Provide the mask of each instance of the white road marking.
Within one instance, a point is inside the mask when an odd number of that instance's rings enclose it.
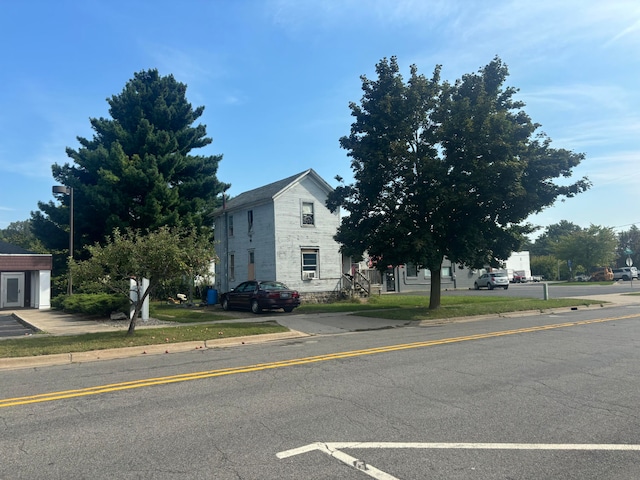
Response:
[[[282,459],[317,450],[327,454],[343,463],[359,470],[377,480],[400,480],[394,477],[343,452],[342,449],[473,449],[496,450],[562,450],[603,451],[640,451],[640,444],[537,444],[515,443],[415,443],[381,442],[317,442],[308,445],[280,452],[275,455],[280,459]]]
[[[514,443],[408,443],[386,442],[368,442],[364,443],[354,442],[334,442],[321,444],[329,446],[336,449],[351,448],[382,448],[389,449],[394,448],[398,449],[402,448],[417,449],[486,449],[509,450],[594,450],[617,451],[640,451],[640,445],[636,444],[536,444]]]
[[[342,443],[326,443],[318,442],[301,447],[277,453],[276,456],[280,459],[286,458],[317,450],[325,453],[351,467],[361,471],[371,477],[377,480],[400,480],[372,466],[367,464],[363,461],[349,455],[334,447],[336,445],[349,445]],[[358,442],[354,445],[360,445]]]

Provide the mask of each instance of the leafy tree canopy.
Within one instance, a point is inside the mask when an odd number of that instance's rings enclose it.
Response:
[[[37,239],[32,230],[31,222],[28,220],[23,221],[10,222],[6,229],[0,229],[0,240],[18,246],[35,253],[48,253],[45,247],[39,239]]]
[[[611,228],[593,225],[588,228],[562,236],[554,247],[555,253],[558,258],[566,261],[570,260],[574,266],[574,273],[579,266],[589,271],[594,268],[600,266],[610,266],[615,258],[615,249],[618,244],[618,240],[616,235]]]
[[[621,267],[626,265],[626,259],[631,258],[635,266],[640,267],[640,229],[633,224],[629,230],[620,232],[618,236],[618,245],[616,249],[616,266]],[[627,255],[626,250],[629,250],[634,253],[628,254]]]
[[[103,241],[117,228],[151,231],[163,225],[204,227],[207,223],[207,216],[217,205],[217,196],[228,186],[218,181],[216,174],[221,155],[202,156],[190,154],[192,150],[201,148],[211,143],[203,124],[193,125],[203,113],[204,107],[193,108],[186,98],[186,85],[176,81],[172,75],[162,77],[156,69],[135,73],[121,93],[108,99],[110,118],[93,118],[89,120],[95,133],[92,139],[78,138],[80,149],[66,149],[74,164],[52,165],[53,177],[63,185],[74,188],[74,220],[75,246],[79,249],[84,245]],[[35,234],[50,248],[63,248],[68,239],[69,209],[69,196],[58,196],[63,205],[39,202],[39,211],[31,213]]]
[[[530,253],[533,255],[552,255],[555,251],[555,247],[562,237],[563,237],[582,230],[580,226],[566,220],[561,220],[559,223],[550,225],[544,231],[535,241],[530,248]]]
[[[440,66],[436,67],[431,78],[419,74],[416,66],[411,67],[409,79],[406,83],[400,73],[396,57],[382,59],[376,66],[377,80],[361,76],[363,95],[360,104],[350,103],[353,118],[350,135],[340,138],[340,145],[348,151],[355,180],[354,184],[338,186],[326,203],[332,211],[342,206],[349,214],[342,219],[336,238],[343,246],[343,252],[356,255],[366,251],[372,256],[380,257],[386,266],[412,262],[429,268],[432,273],[430,308],[440,307],[440,272],[444,256],[456,263],[474,268],[497,264],[519,247],[525,236],[535,228],[525,221],[527,217],[553,204],[559,196],[572,197],[590,186],[586,178],[570,183],[557,184],[554,180],[559,177],[570,177],[573,168],[581,162],[583,155],[551,147],[551,140],[542,133],[536,134],[538,127],[522,109],[523,103],[515,100],[516,89],[504,86],[508,73],[507,67],[498,57],[474,74],[467,74],[453,84],[440,81]]]
[[[543,256],[531,256],[530,263],[532,275],[540,275],[546,280],[560,280],[560,273],[561,263],[555,256],[549,255],[545,255]]]
[[[123,234],[117,227],[104,244],[97,243],[87,248],[91,256],[85,261],[71,261],[72,274],[75,280],[81,287],[89,291],[105,290],[122,294],[129,297],[130,279],[135,279],[139,293],[138,299],[134,304],[135,310],[127,334],[132,334],[135,329],[136,321],[146,298],[151,295],[161,282],[183,276],[193,277],[207,274],[215,254],[212,244],[208,236],[198,233],[195,228],[188,230],[176,227],[171,228],[166,226],[145,234],[140,231],[127,230]],[[149,287],[144,291],[140,290],[143,277],[149,280]]]

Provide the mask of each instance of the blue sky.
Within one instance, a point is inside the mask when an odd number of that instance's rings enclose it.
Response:
[[[0,229],[12,222],[28,219],[39,201],[52,201],[51,164],[68,162],[65,147],[78,148],[77,136],[91,138],[89,118],[109,115],[106,98],[120,93],[134,73],[151,67],[188,85],[187,98],[195,106],[206,106],[202,120],[214,142],[197,154],[223,154],[218,179],[232,184],[232,196],[312,167],[334,187],[336,173],[348,180],[352,178],[349,159],[337,140],[348,133],[352,119],[347,103],[361,100],[361,74],[374,78],[374,66],[381,58],[396,55],[405,75],[413,63],[428,77],[436,64],[443,64],[442,78],[452,81],[487,64],[496,54],[510,67],[509,85],[519,88],[526,111],[553,140],[553,146],[586,153],[586,159],[575,172],[575,177],[588,176],[594,185],[590,191],[549,208],[529,220],[543,227],[566,219],[584,227],[594,224],[627,231],[631,224],[640,225],[640,1],[540,0],[535,2],[500,0],[163,0],[0,0],[0,42],[3,46],[0,83]]]

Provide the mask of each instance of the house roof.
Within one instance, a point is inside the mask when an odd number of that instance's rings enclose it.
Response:
[[[309,176],[313,178],[323,187],[328,191],[333,190],[331,186],[327,183],[311,168],[302,172],[272,183],[255,189],[244,192],[226,201],[226,206],[215,211],[213,215],[215,217],[219,216],[226,210],[236,210],[248,205],[255,205],[267,202],[273,199],[279,194],[301,180],[305,177]]]
[[[2,241],[0,241],[0,254],[34,254],[34,252],[29,251],[21,247]]]

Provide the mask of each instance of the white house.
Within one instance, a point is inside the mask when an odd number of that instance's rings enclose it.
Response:
[[[342,267],[340,246],[333,238],[340,223],[339,211],[332,213],[325,205],[328,194],[333,190],[314,170],[310,169],[303,172],[241,194],[225,202],[224,207],[214,212],[215,246],[219,261],[216,270],[215,288],[222,293],[247,280],[278,280],[299,291],[305,301],[328,296],[339,292],[341,288]]]
[[[341,258],[340,245],[333,239],[340,224],[339,212],[331,213],[325,205],[328,194],[333,190],[312,168],[298,174],[241,194],[227,201],[225,205],[214,213],[215,247],[219,260],[215,270],[215,290],[225,292],[247,280],[278,280],[299,291],[305,301],[323,300],[346,291],[373,293],[424,291],[432,283],[429,270],[409,264],[393,267],[384,272],[378,271],[366,261],[352,263],[350,258]],[[474,281],[487,269],[476,270],[454,264],[445,258],[441,273],[441,289],[472,289]],[[525,253],[528,273],[528,251],[514,254],[506,263],[522,267]]]

